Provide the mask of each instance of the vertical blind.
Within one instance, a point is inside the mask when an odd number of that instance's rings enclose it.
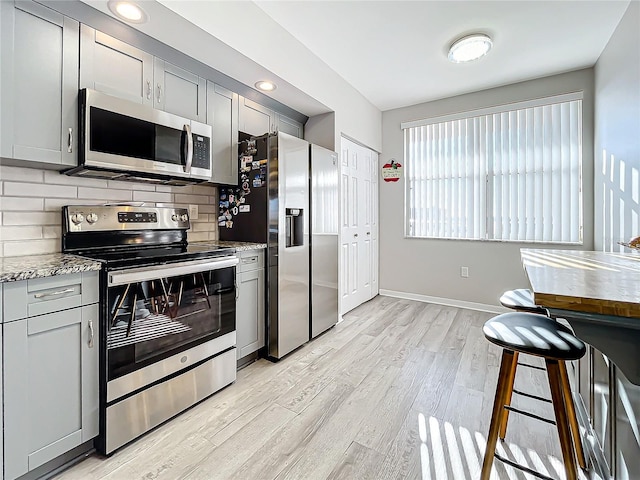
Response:
[[[560,102],[557,97],[484,111],[477,111],[451,118],[446,117],[403,124],[405,147],[407,236],[418,237],[573,243],[582,242],[582,190],[581,185],[582,97]]]

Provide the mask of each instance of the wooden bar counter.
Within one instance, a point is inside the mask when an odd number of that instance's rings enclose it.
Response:
[[[640,386],[640,254],[613,253],[586,251],[564,250],[521,249],[521,256],[525,270],[533,291],[535,303],[550,310],[553,316],[567,319],[578,337],[597,348],[610,357],[622,370],[632,383]]]
[[[581,400],[580,410],[587,443],[586,448],[597,471],[603,478],[626,479],[640,479],[640,252],[620,253],[551,249],[521,249],[521,259],[532,289],[535,303],[546,308],[552,317],[566,319],[578,337],[590,346],[587,355],[579,362],[576,381],[577,391]]]

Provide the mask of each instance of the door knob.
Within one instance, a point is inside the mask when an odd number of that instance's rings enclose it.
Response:
[[[358,234],[356,233],[355,232],[354,237],[358,237]]]

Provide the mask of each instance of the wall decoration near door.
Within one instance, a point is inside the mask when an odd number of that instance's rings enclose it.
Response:
[[[371,150],[343,137],[341,143],[341,160],[340,179],[341,203],[340,220],[341,224],[340,235],[340,313],[344,314],[378,294],[378,154]]]
[[[392,157],[389,162],[384,164],[381,170],[383,180],[386,182],[397,182],[402,176],[402,165],[394,159]]]

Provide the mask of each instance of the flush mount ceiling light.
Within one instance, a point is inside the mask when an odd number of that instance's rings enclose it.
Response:
[[[484,34],[473,34],[464,37],[454,42],[449,49],[448,58],[451,62],[457,63],[461,63],[475,60],[487,54],[492,47],[492,41],[490,37]]]
[[[135,3],[127,1],[109,0],[108,3],[108,8],[119,18],[130,23],[144,23],[148,21],[148,17],[145,11]]]
[[[268,81],[259,81],[255,83],[256,88],[263,91],[272,91],[276,89],[276,85],[272,82]]]

